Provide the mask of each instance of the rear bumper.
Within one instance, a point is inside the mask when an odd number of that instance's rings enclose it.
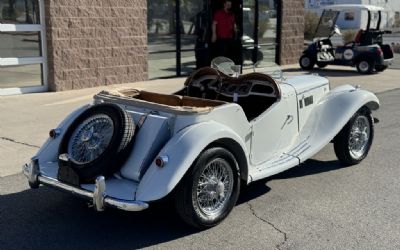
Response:
[[[383,65],[386,66],[390,66],[392,64],[393,58],[389,59],[384,59],[383,61]]]
[[[149,205],[147,203],[139,201],[123,200],[107,196],[106,191],[105,193],[106,188],[105,179],[103,176],[99,176],[96,180],[95,184],[95,188],[93,192],[76,187],[63,183],[52,177],[46,176],[41,173],[39,167],[38,161],[34,158],[30,163],[23,166],[23,173],[28,179],[29,184],[31,188],[38,188],[42,184],[48,186],[53,187],[57,189],[77,195],[93,202],[94,208],[98,211],[104,211],[105,207],[112,207],[123,210],[128,211],[141,211],[147,209]]]

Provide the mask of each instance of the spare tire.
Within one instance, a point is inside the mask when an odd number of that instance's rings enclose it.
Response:
[[[68,128],[61,141],[59,148],[59,155],[65,154],[68,155],[68,161],[59,161],[59,165],[68,165],[79,177],[79,182],[91,182],[97,177],[101,175],[106,177],[111,175],[117,171],[126,159],[133,143],[133,137],[135,130],[135,126],[131,116],[119,106],[115,104],[104,103],[92,106],[86,110],[76,118]]]

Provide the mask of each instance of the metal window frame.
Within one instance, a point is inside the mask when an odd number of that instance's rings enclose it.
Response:
[[[0,88],[0,95],[9,95],[27,93],[43,92],[48,90],[48,73],[47,50],[46,30],[45,15],[45,7],[44,0],[38,0],[40,20],[40,24],[0,24],[0,32],[40,32],[41,43],[40,47],[41,53],[41,57],[22,57],[0,58],[0,66],[14,66],[23,65],[40,64],[41,66],[42,81],[39,86],[20,87],[4,88]]]

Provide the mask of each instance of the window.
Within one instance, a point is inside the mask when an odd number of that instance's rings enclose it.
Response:
[[[0,95],[7,94],[14,94],[28,92],[46,91],[47,87],[47,73],[46,75],[47,66],[45,44],[45,35],[44,16],[40,15],[44,12],[44,0],[0,0]]]
[[[354,17],[355,13],[353,12],[345,12],[345,20],[348,21],[353,21],[354,19]]]

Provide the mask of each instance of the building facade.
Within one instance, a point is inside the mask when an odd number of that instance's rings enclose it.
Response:
[[[208,39],[208,34],[200,33],[200,27],[207,29],[212,21],[213,12],[220,6],[221,2],[216,0],[50,0],[0,0],[0,95],[44,91],[59,91],[140,81],[156,78],[187,75],[199,66],[200,57],[207,54],[212,58],[212,44]],[[232,0],[239,33],[236,39],[241,57],[249,48],[261,52],[263,60],[283,64],[296,63],[303,47],[304,17],[304,0]],[[242,57],[240,63],[246,66],[248,58]]]

